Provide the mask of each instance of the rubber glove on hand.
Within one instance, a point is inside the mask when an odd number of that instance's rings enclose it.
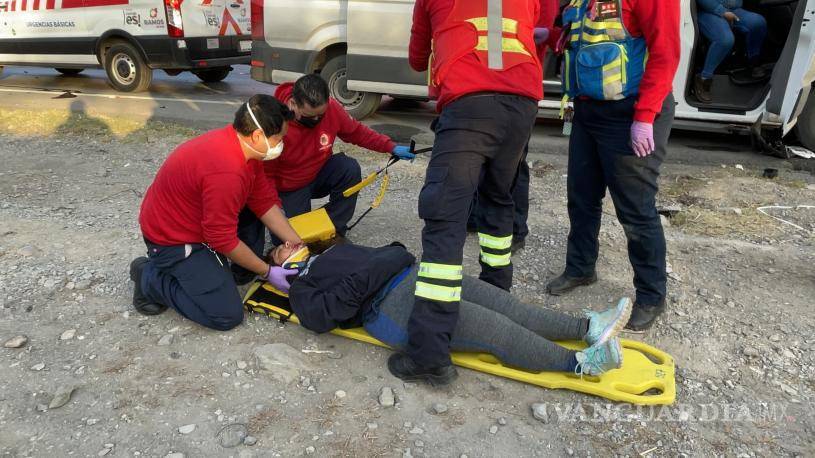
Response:
[[[631,142],[632,148],[636,156],[641,157],[646,157],[655,151],[655,145],[653,131],[653,124],[644,122],[634,121],[631,127]]]
[[[539,28],[534,28],[533,37],[534,42],[538,45],[545,43],[548,39],[550,35],[550,29],[543,27],[537,27]]]
[[[401,145],[397,145],[392,149],[392,154],[398,157],[403,160],[412,160],[416,158],[415,154],[411,153],[409,146]]]
[[[273,286],[282,292],[289,293],[290,285],[286,277],[288,276],[297,274],[299,271],[295,269],[285,269],[279,266],[270,266],[269,272],[267,273],[266,280]]]

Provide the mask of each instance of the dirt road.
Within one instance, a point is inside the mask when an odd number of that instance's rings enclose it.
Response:
[[[806,208],[764,210],[787,224],[755,210],[765,205],[815,205],[815,179],[782,162],[777,180],[761,179],[763,158],[751,157],[740,170],[731,164],[667,164],[662,181],[661,203],[682,207],[666,226],[671,271],[669,311],[651,332],[637,337],[674,355],[678,365],[678,400],[672,410],[638,409],[567,391],[545,390],[466,370],[451,388],[439,390],[402,383],[387,374],[385,350],[252,316],[240,327],[224,334],[206,330],[169,312],[157,317],[141,317],[129,306],[133,287],[127,277],[128,261],[144,252],[136,220],[140,198],[168,151],[195,132],[154,122],[145,126],[108,118],[62,118],[46,131],[47,114],[5,112],[0,152],[0,343],[24,334],[28,341],[19,348],[0,348],[0,456],[214,456],[565,456],[812,456],[815,451],[815,385],[812,380],[815,345],[815,214]],[[546,296],[543,281],[562,270],[567,230],[564,156],[543,149],[533,165],[531,231],[525,250],[516,256],[516,294],[529,301],[579,314],[584,308],[599,309],[632,291],[623,233],[608,202],[601,234],[600,282],[562,299]],[[416,215],[416,199],[424,171],[424,162],[397,165],[385,203],[350,235],[354,242],[375,246],[399,239],[417,254],[421,224]],[[384,163],[383,157],[351,148],[339,148],[353,153],[368,171]],[[469,239],[465,263],[470,274],[477,268],[477,241]],[[543,421],[533,417],[531,405],[543,402],[548,415]],[[395,407],[379,400],[383,386],[395,392]],[[264,371],[272,358],[283,362],[280,371]],[[365,207],[372,194],[364,194],[359,205]]]

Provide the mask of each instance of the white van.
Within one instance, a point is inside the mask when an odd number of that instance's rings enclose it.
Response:
[[[376,112],[382,94],[398,97],[427,98],[426,75],[412,71],[406,61],[414,0],[257,0],[254,13],[263,18],[253,34],[252,78],[271,83],[290,81],[306,73],[319,72],[328,81],[333,95],[358,119]],[[745,0],[746,7],[765,16],[771,29],[761,59],[772,72],[771,80],[742,86],[733,83],[729,72],[739,65],[739,53],[735,52],[720,68],[713,85],[714,101],[709,104],[701,104],[692,93],[693,77],[703,62],[707,45],[699,33],[696,21],[696,0],[682,0],[682,56],[679,70],[674,81],[677,127],[710,131],[740,131],[752,133],[766,150],[783,152],[782,138],[798,123],[797,134],[804,146],[815,150],[815,97],[809,99],[815,78],[815,0]],[[546,96],[540,104],[542,116],[557,116],[561,99],[557,58],[550,56],[545,65],[544,87]]]
[[[126,92],[146,90],[150,84],[153,69],[162,69],[172,76],[188,69],[205,82],[222,81],[231,70],[230,64],[249,64],[251,47],[251,29],[249,0],[0,0],[0,72],[3,65],[19,65],[52,67],[66,75],[78,74],[85,68],[104,68],[113,87]]]

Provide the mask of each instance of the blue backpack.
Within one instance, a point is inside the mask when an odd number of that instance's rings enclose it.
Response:
[[[568,32],[568,42],[564,50],[562,76],[563,80],[564,102],[575,97],[583,96],[598,100],[619,100],[639,94],[639,87],[647,60],[647,46],[644,38],[633,38],[626,29],[622,17],[622,0],[572,0],[563,13],[563,23]]]

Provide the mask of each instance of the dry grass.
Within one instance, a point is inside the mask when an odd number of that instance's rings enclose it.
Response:
[[[279,420],[283,415],[278,411],[269,407],[265,407],[250,417],[248,421],[248,430],[251,435],[258,436],[267,428]]]
[[[173,137],[189,138],[199,133],[194,129],[176,124],[148,119],[142,120],[124,117],[115,117],[102,114],[89,113],[85,111],[47,110],[16,110],[0,109],[0,134],[23,136],[75,136],[92,137],[101,141],[124,141],[130,143],[143,143],[162,138]]]
[[[806,201],[810,198],[804,181],[790,178],[765,179],[758,172],[726,169],[712,171],[706,176],[681,175],[663,178],[658,200],[668,203],[679,203],[683,210],[672,217],[671,225],[687,233],[705,236],[757,240],[779,237],[789,232],[788,228],[772,218],[757,211],[758,207],[786,201],[795,202],[802,200]]]
[[[671,219],[672,226],[678,227],[689,233],[708,236],[723,236],[737,238],[775,237],[783,233],[783,229],[772,219],[752,209],[743,209],[741,216],[731,211],[714,210],[705,208],[693,208],[679,213]]]

